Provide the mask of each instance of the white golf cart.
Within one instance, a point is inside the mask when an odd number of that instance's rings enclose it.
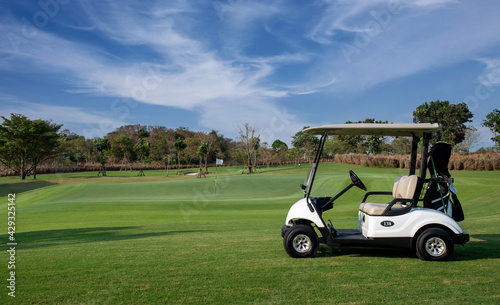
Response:
[[[434,144],[429,152],[429,142],[433,132],[439,129],[439,124],[424,124],[340,124],[308,128],[303,132],[321,136],[317,151],[305,184],[301,185],[305,196],[291,207],[286,218],[286,224],[282,228],[282,236],[285,250],[291,257],[302,258],[315,256],[320,243],[333,247],[340,246],[369,246],[407,248],[415,250],[418,257],[423,260],[448,260],[454,251],[454,244],[466,244],[469,240],[469,234],[463,231],[457,222],[465,219],[447,168],[452,146]],[[323,218],[323,213],[332,208],[336,199],[355,185],[366,192],[366,188],[354,171],[350,171],[351,184],[333,197],[312,197],[312,187],[325,143],[329,135],[366,135],[412,137],[412,148],[409,174],[396,179],[392,192],[367,192],[359,205],[357,229],[335,229],[330,219],[328,225]],[[387,203],[374,202],[378,195],[392,195],[393,200]],[[422,141],[419,176],[416,175],[417,152],[420,140]],[[429,178],[425,178],[428,166],[431,174]],[[424,203],[418,207],[419,202]]]

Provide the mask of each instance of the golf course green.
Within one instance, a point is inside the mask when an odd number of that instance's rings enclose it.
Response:
[[[321,245],[317,257],[310,259],[292,259],[284,251],[280,231],[290,206],[304,196],[298,184],[303,183],[309,166],[291,166],[262,167],[260,173],[245,175],[240,167],[224,167],[202,179],[190,175],[176,176],[172,173],[167,177],[165,171],[145,171],[146,177],[137,177],[137,172],[108,172],[108,177],[97,177],[96,173],[83,173],[40,175],[37,180],[20,181],[18,177],[0,178],[0,236],[1,242],[0,273],[3,284],[0,290],[0,304],[374,304],[500,304],[500,229],[499,223],[500,172],[451,171],[466,218],[460,224],[471,236],[471,241],[464,246],[457,245],[453,257],[447,262],[420,261],[411,251],[379,248],[331,248]],[[317,196],[334,195],[350,183],[348,169],[354,170],[370,191],[391,191],[395,179],[407,171],[398,169],[363,167],[330,163],[321,163],[312,193]],[[336,201],[335,207],[323,215],[338,228],[356,228],[357,213],[364,191],[354,188]],[[9,194],[15,194],[15,298],[8,295],[9,263],[8,205]]]

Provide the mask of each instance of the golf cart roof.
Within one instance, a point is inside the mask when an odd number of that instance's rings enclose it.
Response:
[[[368,135],[393,136],[422,137],[424,133],[432,133],[440,128],[438,123],[423,123],[413,124],[411,123],[395,124],[359,123],[354,123],[352,124],[339,124],[327,125],[315,127],[311,127],[304,130],[305,133],[315,135],[323,135],[328,131],[328,135]]]

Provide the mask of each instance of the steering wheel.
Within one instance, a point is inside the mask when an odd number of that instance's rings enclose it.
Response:
[[[352,181],[352,184],[361,189],[364,191],[367,191],[367,189],[363,183],[357,175],[351,170],[349,170],[350,177]]]

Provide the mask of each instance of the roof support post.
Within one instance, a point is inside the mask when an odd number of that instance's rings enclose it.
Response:
[[[415,173],[417,159],[418,143],[420,142],[420,138],[413,136],[412,139],[411,155],[410,164],[410,170],[409,175],[414,175]]]
[[[421,161],[420,169],[420,173],[419,177],[424,181],[426,176],[427,166],[427,160],[429,148],[429,139],[430,141],[432,135],[428,133],[424,133],[422,144]]]
[[[309,197],[315,177],[316,173],[321,157],[324,145],[327,139],[328,135],[328,131],[326,131],[322,137],[320,139],[319,145],[313,162],[314,162],[311,166],[310,171],[313,171],[309,173],[307,189],[305,189],[305,196],[303,197]]]

